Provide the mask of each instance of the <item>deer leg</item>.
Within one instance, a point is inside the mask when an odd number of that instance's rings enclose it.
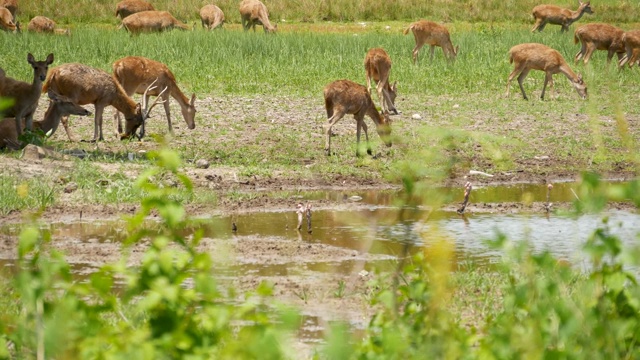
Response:
[[[640,54],[640,50],[636,49],[634,49],[631,57],[629,61],[629,68],[632,68],[635,64]]]
[[[33,112],[30,113],[25,115],[25,127],[26,131],[31,131],[33,128]]]
[[[528,100],[525,91],[523,87],[523,82],[530,70],[531,69],[524,69],[520,74],[518,77],[518,83],[524,99],[527,100]]]
[[[72,138],[70,130],[68,124],[69,117],[68,116],[64,116],[61,118],[61,122],[65,130],[65,132],[70,142],[74,142],[74,140]]]
[[[330,151],[331,131],[332,127],[345,115],[344,111],[342,109],[338,109],[340,110],[334,112],[334,115],[330,117],[324,127],[325,137],[325,152],[326,156],[330,156],[331,155]]]
[[[163,99],[164,103],[163,103],[167,119],[168,123],[169,132],[173,135],[174,133],[172,127],[171,119],[170,114],[169,97],[168,93],[164,93],[166,94],[163,94]]]
[[[417,44],[413,50],[412,55],[414,65],[416,64],[419,51],[422,48],[423,44]]]
[[[539,29],[540,25],[542,21],[541,19],[536,19],[536,21],[532,29],[531,28],[531,32],[535,32],[536,30],[540,30],[541,32],[541,29]]]
[[[506,92],[505,97],[509,97],[510,93],[510,84],[513,79],[521,72],[522,72],[523,68],[524,67],[517,63],[513,71],[509,74],[506,87]]]
[[[592,43],[591,45],[587,45],[587,48],[586,53],[584,57],[584,64],[587,65],[591,56],[595,50],[595,47]]]
[[[434,57],[435,49],[435,45],[430,45],[430,61],[433,61]]]
[[[92,141],[91,142],[103,141],[104,140],[102,130],[102,120],[104,107],[105,106],[96,104],[95,107],[94,130],[94,136]]]
[[[116,123],[116,130],[118,135],[121,134],[122,134],[122,125],[121,121],[120,112],[116,110],[114,117],[114,119]]]
[[[584,43],[582,43],[581,49],[576,54],[573,61],[577,63],[584,55],[586,51],[586,47]]]
[[[548,82],[550,87],[550,92],[553,97],[553,81],[552,74],[549,72],[547,72],[545,76],[542,92],[540,97],[543,101],[545,92]]]
[[[369,141],[368,134],[368,128],[365,121],[364,120],[364,116],[362,116],[362,117],[359,121],[359,122],[361,125],[362,130],[364,131],[365,137],[366,142],[367,152],[368,155],[372,155],[372,149]]]

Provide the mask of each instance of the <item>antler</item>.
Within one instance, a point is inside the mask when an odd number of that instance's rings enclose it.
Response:
[[[148,107],[147,101],[148,97],[147,93],[151,90],[156,89],[154,88],[158,87],[153,85],[158,81],[157,77],[145,90],[143,94],[142,104],[143,120],[141,127],[139,138],[140,139],[144,138],[145,130],[145,123],[147,118],[148,118],[151,111],[155,106],[159,104],[163,104],[166,100],[159,101],[164,92],[168,89],[167,85],[157,96],[154,102]]]

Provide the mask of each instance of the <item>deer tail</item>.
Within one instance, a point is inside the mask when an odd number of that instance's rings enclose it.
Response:
[[[579,42],[578,32],[576,31],[574,34],[574,44],[578,44]]]
[[[513,55],[510,51],[509,53],[509,63],[512,64],[513,62]]]

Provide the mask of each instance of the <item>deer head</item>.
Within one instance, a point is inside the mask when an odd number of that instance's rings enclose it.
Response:
[[[150,116],[151,111],[156,105],[164,103],[165,101],[160,101],[163,94],[169,87],[166,87],[160,92],[153,103],[149,105],[146,100],[148,91],[157,88],[153,85],[157,82],[157,78],[144,90],[142,105],[137,103],[135,114],[132,118],[126,118],[125,127],[125,133],[120,135],[121,140],[130,138],[131,136],[136,135],[136,131],[140,128],[140,134],[137,135],[138,139],[143,139],[145,132],[145,122]]]

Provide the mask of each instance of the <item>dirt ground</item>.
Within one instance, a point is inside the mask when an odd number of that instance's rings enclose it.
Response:
[[[400,187],[375,177],[366,179],[338,174],[327,176],[310,176],[289,172],[275,172],[269,177],[239,177],[236,168],[213,165],[205,169],[196,168],[197,146],[213,146],[208,133],[230,128],[249,111],[256,108],[265,122],[253,125],[251,131],[232,131],[232,135],[244,142],[258,141],[260,131],[274,121],[294,130],[300,126],[295,119],[310,118],[307,131],[314,132],[312,146],[322,147],[321,123],[310,119],[324,119],[322,103],[316,99],[260,98],[209,97],[199,100],[199,113],[196,130],[189,131],[180,117],[179,107],[172,100],[175,134],[169,143],[172,147],[191,150],[190,160],[183,169],[197,188],[215,190],[219,195],[216,205],[186,205],[187,212],[194,217],[258,211],[294,211],[296,199],[272,197],[270,193],[280,191],[393,189]],[[364,262],[388,258],[327,245],[257,236],[238,236],[229,241],[206,239],[201,247],[212,254],[233,254],[224,258],[227,265],[239,267],[250,264],[294,264],[298,268],[310,263],[333,264],[348,261],[358,264],[349,274],[311,271],[290,275],[261,276],[247,271],[226,277],[226,283],[243,291],[254,289],[262,280],[274,284],[275,299],[298,307],[302,313],[318,320],[320,329],[330,320],[347,320],[357,328],[364,328],[373,310],[368,303],[372,294],[368,284],[373,275],[363,270]],[[20,158],[10,154],[0,154],[0,168],[22,178],[39,178],[63,182],[73,168],[73,156],[97,150],[106,154],[123,154],[132,153],[136,156],[157,146],[153,141],[124,143],[115,140],[110,126],[113,112],[108,108],[105,114],[105,131],[108,140],[97,144],[65,142],[66,136],[61,126],[52,139],[61,142],[65,151],[40,151],[28,148]],[[562,166],[551,157],[534,162],[516,158],[519,168],[511,172],[496,172],[490,177],[480,174],[459,173],[451,177],[445,185],[461,188],[467,180],[480,185],[574,181],[579,174],[562,171]],[[118,219],[124,214],[133,214],[138,208],[137,204],[98,205],[76,202],[72,193],[60,192],[56,204],[39,213],[39,221],[47,223]],[[82,241],[74,235],[54,239],[52,246],[65,252],[70,263],[81,265],[84,270],[117,260],[121,246],[115,242]],[[466,212],[512,213],[517,212],[545,212],[544,203],[539,202],[528,205],[517,203],[486,204],[473,202],[467,207]],[[142,165],[95,161],[107,173],[121,172],[133,181],[143,169]],[[93,133],[93,120],[74,117],[71,122],[74,140],[90,138]],[[0,233],[0,259],[14,259],[17,238]],[[337,124],[334,132],[338,137],[347,136],[355,140],[355,126],[350,116]],[[359,205],[326,200],[309,201],[315,209],[339,209]],[[166,132],[165,116],[159,112],[146,128],[149,134]],[[13,212],[0,219],[0,226],[23,222],[27,213]],[[634,178],[634,174],[613,168],[604,178],[621,180]],[[230,191],[256,194],[241,201],[224,196]],[[398,128],[411,126],[410,108],[396,124]],[[146,244],[137,245],[131,260],[133,265],[138,262]],[[633,210],[632,204],[621,203],[609,205],[615,208]],[[570,208],[570,203],[554,204],[554,209]],[[345,286],[341,297],[335,295],[341,281]],[[444,211],[456,211],[457,203],[445,206]],[[312,156],[308,161],[307,167],[313,166],[314,160]],[[298,344],[310,354],[311,347]],[[46,109],[44,97],[40,109]],[[475,114],[485,118],[489,114]],[[310,343],[318,339],[305,339]]]

